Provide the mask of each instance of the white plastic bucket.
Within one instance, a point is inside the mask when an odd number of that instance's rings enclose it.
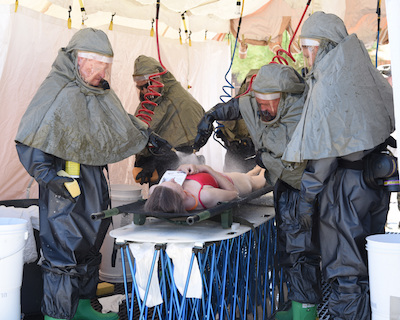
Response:
[[[15,218],[0,218],[0,313],[2,319],[13,320],[21,320],[21,314],[20,291],[21,290],[23,271],[23,250],[28,237],[27,222],[26,220]]]
[[[115,267],[112,266],[112,255],[115,239],[109,235],[109,232],[114,229],[120,228],[133,222],[133,214],[120,214],[112,217],[113,222],[108,231],[100,252],[102,253],[102,261],[100,266],[99,275],[100,280],[115,283],[121,283],[124,281],[121,255],[119,250],[117,251]],[[134,185],[129,185],[119,184],[117,185],[111,185],[111,206],[116,207],[141,200],[141,188]],[[130,282],[132,279],[127,258],[125,256],[125,264],[127,268],[127,278]]]
[[[372,320],[394,320],[400,319],[400,234],[379,234],[366,237],[367,242],[366,247],[368,251],[369,278],[370,286],[370,294],[372,314]]]

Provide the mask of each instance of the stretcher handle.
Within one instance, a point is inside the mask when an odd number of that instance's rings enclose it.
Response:
[[[92,220],[98,220],[107,218],[112,216],[117,215],[121,213],[117,206],[116,208],[113,208],[96,213],[92,213],[91,216],[90,216]]]
[[[140,213],[140,210],[143,205],[145,201],[145,200],[142,199],[135,202],[126,204],[112,208],[96,213],[92,213],[91,215],[91,219],[94,220],[104,219],[112,216],[124,213],[136,213],[136,212]]]
[[[188,225],[192,225],[196,222],[202,221],[221,214],[221,213],[234,207],[239,205],[237,204],[239,204],[238,200],[234,201],[224,202],[218,204],[217,206],[200,212],[191,216],[187,217],[186,222]]]

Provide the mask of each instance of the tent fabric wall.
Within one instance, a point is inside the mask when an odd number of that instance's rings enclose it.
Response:
[[[262,7],[256,11],[243,17],[240,32],[241,33],[240,40],[244,36],[245,42],[252,44],[259,40],[259,44],[267,45],[270,40],[270,48],[276,50],[280,48],[273,46],[280,43],[282,35],[281,24],[286,17],[291,17],[291,27],[294,32],[306,7],[306,1],[290,0],[271,0]],[[303,20],[303,24],[309,15],[316,11],[323,11],[327,13],[333,13],[339,16],[344,21],[349,33],[355,33],[360,38],[369,49],[376,42],[377,24],[377,13],[376,15],[377,4],[376,0],[342,0],[338,1],[324,0],[313,0],[310,5]],[[380,27],[383,31],[387,29],[386,12],[385,2],[381,2],[381,18]],[[239,19],[231,19],[231,31],[235,36]],[[301,32],[301,26],[296,36],[298,37]],[[385,37],[380,37],[381,41]]]
[[[0,103],[1,113],[0,124],[2,135],[0,158],[0,199],[18,199],[25,198],[30,178],[18,160],[14,140],[20,120],[37,89],[48,74],[59,49],[66,45],[76,30],[67,28],[64,21],[20,6],[15,14],[13,5],[0,5],[0,14],[2,26],[0,30],[0,41],[2,49],[0,55]],[[203,42],[193,42],[191,47],[185,44],[181,46],[178,40],[160,38],[160,53],[162,62],[184,87],[192,87],[188,90],[200,103],[207,110],[219,102],[219,97],[223,93],[222,88],[226,83],[224,78],[230,63],[230,49],[226,42],[207,41]],[[114,57],[111,84],[128,113],[134,113],[139,102],[137,90],[132,80],[132,74],[135,57],[144,54],[158,59],[155,37],[150,37],[147,31],[136,30],[115,25],[113,31],[109,31],[108,26],[98,27],[107,33],[114,49]],[[122,183],[134,183],[131,172],[135,157],[131,157],[110,167],[110,180],[111,184]],[[224,151],[217,143],[211,140],[201,152],[205,155],[207,163],[221,171]],[[31,198],[37,197],[36,181],[30,193]]]

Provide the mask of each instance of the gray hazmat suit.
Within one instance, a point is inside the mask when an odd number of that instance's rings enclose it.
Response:
[[[204,110],[191,94],[186,90],[181,85],[168,70],[161,78],[160,82],[162,82],[161,95],[152,100],[157,105],[145,104],[146,108],[154,112],[149,123],[150,128],[157,134],[170,143],[176,150],[187,153],[193,153],[192,147],[196,133],[196,126],[204,114]],[[167,169],[175,169],[178,165],[178,160],[175,154],[171,153],[172,158],[165,155],[161,156],[152,155],[146,148],[136,157],[135,166],[143,168],[152,173],[156,168],[160,178]],[[134,71],[134,75],[148,75],[160,73],[164,70],[160,63],[152,57],[141,55],[135,60]],[[138,115],[141,105],[139,105],[134,115]]]
[[[253,83],[252,92],[238,98],[234,98],[227,102],[218,104],[208,111],[198,126],[198,136],[197,141],[205,142],[202,136],[208,137],[211,120],[234,120],[243,118],[256,149],[261,155],[262,164],[266,168],[265,177],[268,183],[275,186],[274,193],[275,210],[278,228],[278,242],[280,261],[281,266],[284,267],[287,278],[290,283],[290,298],[298,302],[311,303],[316,303],[320,301],[320,275],[318,242],[315,238],[313,228],[312,217],[298,215],[296,207],[299,197],[300,182],[306,163],[298,164],[286,164],[282,162],[281,158],[290,140],[302,113],[306,87],[304,80],[292,67],[276,64],[271,64],[261,67]],[[271,121],[265,122],[260,117],[258,104],[255,97],[255,92],[266,93],[280,92],[280,99],[276,116]]]
[[[299,124],[283,156],[283,160],[296,162],[309,160],[302,179],[299,209],[301,215],[315,215],[315,210],[319,207],[320,219],[319,227],[323,274],[332,287],[328,306],[331,319],[370,319],[370,310],[368,276],[365,244],[367,236],[376,233],[383,233],[389,206],[389,192],[382,188],[374,189],[366,184],[363,176],[365,156],[387,140],[394,129],[394,114],[392,90],[389,84],[373,66],[364,46],[353,33],[349,36],[342,20],[335,15],[316,12],[307,19],[302,28],[301,37],[321,40],[313,67],[307,77],[309,91]]]
[[[108,163],[117,162],[142,150],[146,145],[148,140],[147,125],[126,113],[120,101],[113,90],[90,86],[81,78],[77,65],[77,50],[88,51],[112,57],[113,53],[110,42],[103,31],[87,28],[76,32],[66,47],[61,48],[49,74],[36,93],[21,121],[16,138],[18,154],[21,162],[30,175],[34,177],[39,185],[40,231],[41,246],[44,259],[42,265],[44,289],[42,312],[46,315],[59,319],[72,319],[76,312],[79,299],[89,299],[95,297],[98,281],[98,271],[101,260],[100,249],[110,223],[110,219],[94,221],[90,218],[91,213],[102,211],[109,207],[109,193],[106,179],[103,171]],[[65,169],[65,159],[81,163],[78,181],[81,193],[73,202],[55,193],[51,186],[60,179],[56,172]]]
[[[319,303],[321,298],[320,287],[320,262],[318,238],[314,228],[316,220],[309,216],[302,216],[296,210],[296,203],[298,202],[301,177],[307,163],[290,165],[283,163],[281,158],[293,134],[302,113],[306,90],[306,86],[301,76],[292,67],[276,64],[269,64],[261,68],[256,77],[253,84],[253,92],[249,95],[239,98],[239,107],[257,150],[262,150],[261,158],[266,170],[267,181],[271,184],[275,184],[274,191],[274,198],[276,217],[277,222],[279,261],[284,270],[290,286],[289,296],[291,300],[303,303]],[[267,123],[260,119],[257,102],[254,97],[254,92],[266,93],[281,92],[281,96],[276,117]]]

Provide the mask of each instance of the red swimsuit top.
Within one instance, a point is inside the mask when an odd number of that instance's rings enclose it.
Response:
[[[201,201],[200,197],[200,193],[204,186],[205,185],[209,185],[216,188],[219,188],[219,186],[217,182],[213,176],[208,173],[207,173],[201,172],[203,173],[199,173],[191,175],[187,175],[186,180],[193,180],[199,183],[200,183],[201,187],[198,194],[198,198],[199,202],[203,207],[205,210],[206,208],[202,202]]]

